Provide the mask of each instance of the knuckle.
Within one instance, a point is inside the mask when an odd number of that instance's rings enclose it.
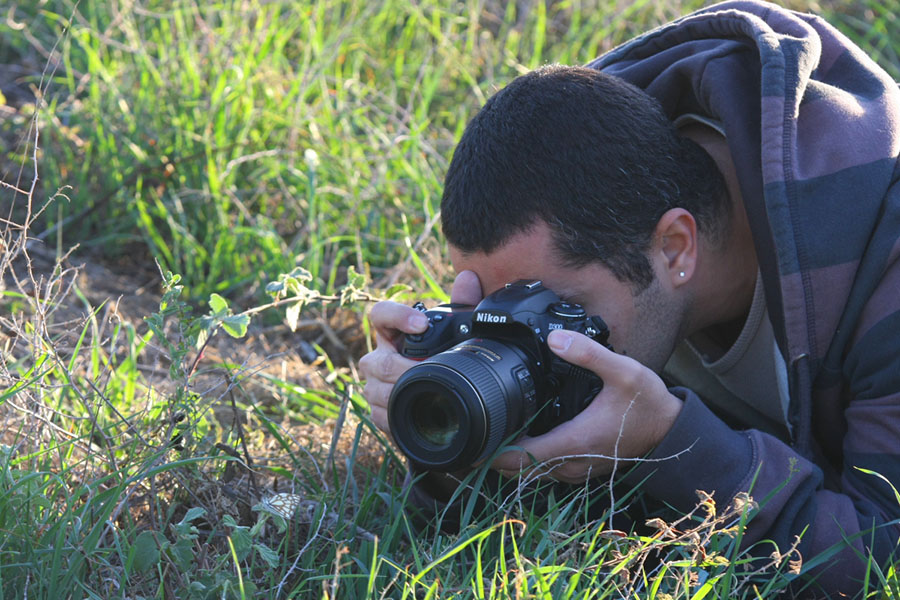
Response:
[[[394,363],[393,359],[396,353],[385,350],[382,348],[378,348],[359,359],[359,368],[367,381],[375,379],[381,381],[392,383],[397,379],[393,377],[394,369]]]
[[[638,364],[634,364],[620,370],[619,376],[620,374],[619,382],[622,387],[635,390],[640,387],[643,376],[643,372],[642,367]]]
[[[371,418],[376,427],[382,431],[390,435],[390,429],[386,411],[380,408],[373,408]]]
[[[379,410],[386,411],[388,406],[391,393],[393,386],[376,380],[371,381],[373,382],[368,383],[364,389],[366,399],[373,411],[377,409]]]
[[[556,470],[556,478],[562,481],[570,483],[575,483],[584,479],[583,474],[583,470],[577,461],[571,461],[561,464]]]
[[[366,354],[360,358],[359,364],[359,368],[364,377],[363,378],[367,378],[372,371],[371,371],[373,360],[374,360],[373,355],[375,351]]]
[[[391,305],[391,301],[380,301],[373,305],[369,312],[369,318],[374,323],[380,320],[384,320],[390,312]]]
[[[584,339],[579,339],[573,345],[571,350],[574,361],[587,368],[593,370],[600,366],[601,358],[597,351],[598,344],[586,338]]]
[[[373,408],[381,404],[379,392],[379,387],[374,380],[368,380],[363,389],[363,394],[367,401]]]
[[[376,377],[382,381],[394,383],[399,375],[396,371],[397,370],[395,362],[396,353],[383,351],[378,358],[375,369]]]
[[[382,301],[375,304],[369,312],[369,320],[376,329],[387,330],[405,330],[407,325],[407,321],[411,313],[414,314],[412,308],[393,301]]]
[[[379,348],[361,357],[359,365],[362,372],[367,380],[373,379],[389,383],[393,383],[399,375],[397,372],[397,366],[395,362],[396,352]]]
[[[584,348],[579,345],[573,345],[573,346],[570,350],[567,359],[571,363],[584,366],[589,368],[591,365],[589,361],[590,355],[586,352]]]

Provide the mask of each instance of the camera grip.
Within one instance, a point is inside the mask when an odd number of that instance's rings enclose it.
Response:
[[[401,355],[416,360],[421,360],[439,353],[471,337],[471,318],[474,306],[456,303],[443,304],[431,309],[426,310],[422,303],[418,302],[412,307],[423,312],[428,320],[428,326],[424,332],[416,334],[408,334],[404,337],[400,350]]]

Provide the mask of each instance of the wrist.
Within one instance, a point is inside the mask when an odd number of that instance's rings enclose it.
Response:
[[[669,434],[680,414],[684,404],[682,400],[670,392],[667,392],[665,399],[658,408],[654,418],[654,432],[648,452],[654,450],[665,438]]]

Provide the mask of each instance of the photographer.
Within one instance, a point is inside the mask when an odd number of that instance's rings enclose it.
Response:
[[[617,459],[651,458],[629,473],[624,483],[642,482],[642,492],[683,512],[695,507],[697,489],[711,492],[720,506],[746,490],[763,504],[748,526],[744,544],[773,539],[783,551],[802,533],[801,554],[809,559],[844,541],[848,544],[835,558],[841,567],[816,572],[816,584],[827,594],[859,592],[869,551],[881,563],[897,548],[899,506],[889,483],[860,469],[877,472],[900,489],[900,169],[900,90],[888,76],[838,32],[820,19],[759,2],[739,1],[715,5],[632,40],[583,68],[550,66],[519,77],[491,98],[466,128],[446,175],[441,221],[457,276],[451,301],[472,304],[509,282],[530,277],[609,324],[612,351],[578,333],[552,331],[546,341],[556,355],[601,377],[605,387],[581,413],[542,435],[524,438],[492,463],[492,468],[510,477],[533,464],[569,456],[548,475],[573,484],[610,473]],[[388,432],[387,406],[393,383],[414,363],[396,352],[404,334],[424,331],[424,314],[386,301],[370,311],[378,347],[361,361],[374,423]],[[446,478],[430,473],[420,484],[429,495],[447,497]]]

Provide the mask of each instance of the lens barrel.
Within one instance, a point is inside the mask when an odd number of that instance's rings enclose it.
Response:
[[[535,412],[535,383],[533,375],[537,370],[531,359],[518,347],[497,340],[476,338],[467,340],[414,366],[402,375],[395,385],[390,400],[388,414],[392,434],[399,447],[414,463],[427,470],[452,471],[467,467],[491,455],[507,437],[518,431]]]

